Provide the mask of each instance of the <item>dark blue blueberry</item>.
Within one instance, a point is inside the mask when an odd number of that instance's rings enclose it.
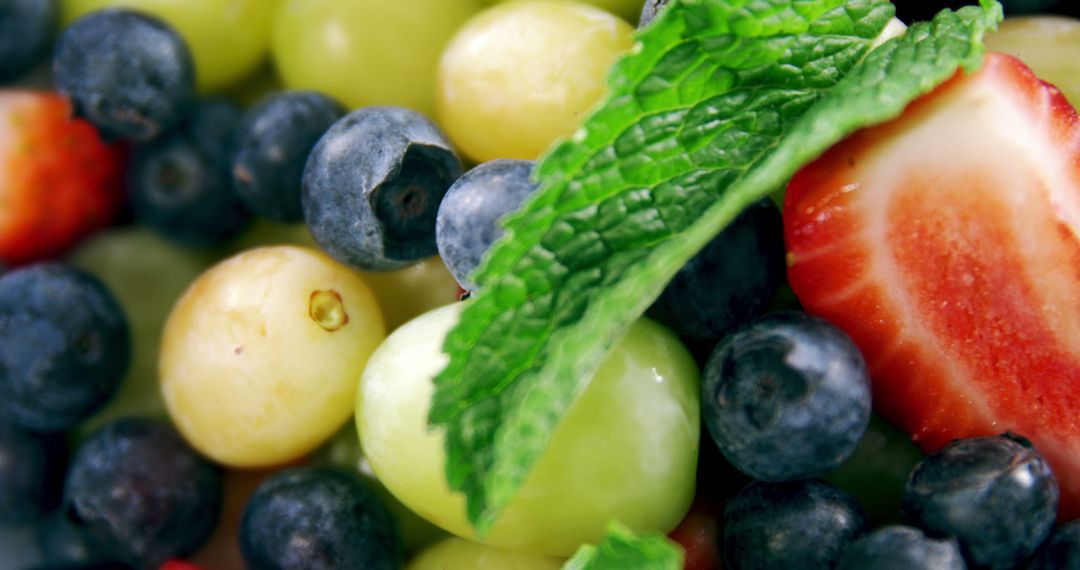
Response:
[[[1057,484],[1048,464],[1026,439],[1012,434],[958,440],[927,457],[914,468],[907,482],[902,509],[904,522],[924,529],[931,536],[956,536],[967,560],[975,566],[993,568],[1011,568],[1033,552],[1051,532],[1055,519],[1059,496]]]
[[[7,570],[18,570],[36,568],[40,568],[44,562],[41,550],[37,543],[36,537],[39,523],[8,525],[0,524],[0,568]]]
[[[683,337],[714,344],[725,334],[765,312],[784,278],[786,269],[782,219],[779,211],[770,199],[766,199],[749,206],[678,272],[649,310],[649,315],[667,325]]]
[[[845,549],[836,568],[842,570],[965,570],[966,566],[958,544],[955,539],[934,539],[926,537],[919,529],[901,525],[891,525],[877,530],[857,540]]]
[[[84,529],[92,544],[104,544],[115,559],[137,567],[158,568],[164,561],[192,553],[209,538],[219,519],[222,502],[222,482],[217,468],[195,453],[168,423],[143,419],[123,419],[108,424],[92,434],[75,453],[66,480],[64,492],[64,513],[75,525]]]
[[[242,516],[240,532],[241,549],[248,568],[252,570],[290,569],[327,570],[341,568],[362,568],[366,570],[398,569],[402,563],[402,547],[395,522],[387,509],[374,492],[354,475],[330,467],[300,467],[276,474],[263,483],[250,498]]]
[[[836,487],[814,480],[784,483],[753,482],[726,503],[723,516],[723,547],[725,570],[757,570],[828,569],[833,567],[849,543],[857,537],[864,527],[864,515],[853,498]]]
[[[837,467],[853,453],[869,422],[871,407],[869,376],[865,363],[857,348],[846,334],[823,320],[799,312],[782,312],[768,315],[729,335],[716,347],[703,372],[702,403],[705,423],[721,452],[737,468],[754,478],[769,481],[786,481],[813,477]]]
[[[91,534],[79,520],[72,518],[71,513],[59,509],[44,520],[36,529],[36,542],[43,558],[42,569],[81,569],[130,568],[117,561],[111,549]]]
[[[1043,544],[1032,559],[1026,570],[1080,570],[1080,520],[1074,520],[1059,527]]]
[[[646,0],[639,18],[638,29],[643,28],[652,22],[660,12],[662,10],[670,3],[670,0]]]
[[[504,232],[498,221],[504,215],[517,209],[536,186],[530,179],[535,162],[523,160],[497,159],[477,166],[465,174],[452,185],[439,206],[436,224],[436,241],[440,256],[457,281],[466,290],[474,290],[476,285],[468,276],[479,266],[482,256]]]
[[[314,148],[306,164],[302,187],[302,200],[306,222],[316,242],[336,259],[360,269],[376,271],[399,268],[436,254],[435,224],[438,207],[450,186],[462,173],[460,162],[441,133],[427,118],[411,110],[392,107],[365,107],[350,113],[333,125]]]
[[[128,166],[127,177],[134,215],[138,221],[151,227],[166,237],[187,245],[202,246],[218,244],[234,236],[247,226],[251,216],[233,190],[229,166],[232,138],[242,113],[231,104],[217,99],[202,99],[190,108],[190,112],[176,128],[161,138],[135,150]]]
[[[0,423],[0,526],[26,523],[35,521],[58,504],[66,465],[66,451],[62,436],[38,434]]]
[[[13,270],[0,277],[0,420],[32,430],[55,431],[67,429],[85,419],[112,397],[127,368],[130,357],[130,334],[126,318],[117,300],[100,280],[78,269],[57,263],[44,263]]]
[[[58,91],[70,98],[77,114],[92,122],[107,138],[122,138],[137,142],[149,141],[165,132],[181,118],[184,107],[193,96],[195,79],[192,58],[180,35],[162,21],[146,15],[119,9],[106,9],[91,13],[75,21],[60,34],[53,56],[53,75]]]
[[[251,211],[256,214],[277,222],[298,222],[304,219],[301,201],[301,185],[304,167],[309,153],[324,133],[347,112],[345,108],[331,98],[316,92],[302,91],[287,91],[264,98],[247,111],[237,132],[231,162],[231,171],[236,192]]]
[[[47,55],[52,42],[53,30],[56,24],[57,8],[57,0],[2,0],[0,4],[0,84],[15,80]]]

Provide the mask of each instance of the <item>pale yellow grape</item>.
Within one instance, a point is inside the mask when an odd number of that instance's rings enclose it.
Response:
[[[406,570],[559,570],[565,561],[560,558],[516,552],[494,548],[463,539],[454,537],[443,541],[426,549],[418,555],[406,566]]]
[[[274,58],[283,81],[290,88],[320,90],[352,108],[371,105],[391,105],[407,107],[432,116],[434,108],[435,70],[440,53],[459,26],[484,6],[483,0],[284,0],[276,20],[273,43]]]
[[[381,272],[359,272],[376,297],[387,326],[387,331],[391,331],[411,319],[430,310],[457,301],[459,292],[458,284],[441,259],[435,256],[401,269]],[[295,245],[318,248],[305,224],[282,224],[259,219],[252,223],[250,227],[228,245],[225,251],[229,254],[264,245]]]
[[[644,0],[579,0],[616,15],[628,22],[636,25],[643,8]],[[500,2],[515,1],[513,0],[497,0]],[[578,1],[576,0],[566,0],[569,1]]]
[[[1080,106],[1080,20],[1063,16],[1025,16],[1006,18],[997,31],[988,33],[985,40],[988,49],[1016,56],[1031,68],[1039,78],[1058,87],[1074,107]]]
[[[160,18],[175,28],[187,43],[195,62],[197,87],[200,92],[216,91],[235,83],[253,72],[269,53],[271,26],[280,0],[60,0],[62,22],[66,25],[78,17],[95,10],[112,6],[135,9]]]
[[[165,326],[160,363],[161,389],[173,423],[196,449],[217,462],[236,467],[272,466],[295,460],[319,446],[349,419],[356,392],[356,382],[372,352],[386,335],[383,320],[373,294],[359,275],[319,251],[291,246],[254,249],[225,260],[199,277],[176,303]]]
[[[648,319],[637,320],[607,358],[584,393],[563,418],[548,449],[525,480],[524,485],[483,542],[488,545],[515,551],[569,557],[582,543],[598,543],[613,518],[641,531],[669,532],[685,514],[693,497],[699,433],[699,379],[697,366],[673,334]],[[477,539],[466,519],[463,495],[451,492],[444,478],[444,435],[427,430],[426,419],[433,390],[432,379],[447,363],[441,348],[447,331],[457,322],[463,302],[423,314],[392,333],[372,357],[361,379],[356,415],[361,445],[375,474],[394,495],[416,513],[460,536]]]
[[[591,109],[606,93],[606,80],[611,64],[632,45],[632,27],[623,20],[599,9],[582,3],[551,0],[529,0],[496,5],[473,18],[456,35],[443,54],[439,64],[437,102],[439,122],[455,145],[473,161],[482,162],[498,158],[535,159],[558,138],[572,135]]]

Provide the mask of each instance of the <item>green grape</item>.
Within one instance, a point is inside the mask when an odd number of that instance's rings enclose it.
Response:
[[[892,427],[877,415],[873,415],[868,428],[852,457],[838,468],[823,477],[827,481],[851,493],[865,510],[872,526],[899,522],[901,502],[905,483],[912,469],[924,456],[907,435]]]
[[[354,108],[369,105],[391,105],[408,107],[431,116],[434,109],[435,72],[438,58],[445,44],[458,27],[483,6],[482,0],[286,0],[278,13],[273,36],[274,58],[284,83],[290,88],[319,90]]]
[[[1031,68],[1039,78],[1058,87],[1074,107],[1080,106],[1080,41],[1080,19],[1058,16],[1024,16],[1008,18],[1002,23],[997,31],[988,33],[985,41],[988,49],[1016,56]]]
[[[454,537],[446,540],[423,551],[406,566],[406,570],[559,570],[563,564],[563,560],[559,558],[502,550]]]
[[[173,422],[193,447],[215,461],[234,467],[266,467],[293,461],[314,450],[345,424],[351,413],[358,378],[371,353],[386,335],[382,317],[371,290],[356,273],[319,251],[292,246],[276,246],[250,250],[223,261],[199,277],[177,301],[164,328],[159,369],[163,396]]]
[[[688,352],[668,330],[644,318],[633,325],[605,361],[590,384],[563,419],[544,455],[539,459],[516,496],[483,542],[489,546],[536,554],[569,556],[582,544],[600,541],[610,520],[617,519],[639,531],[671,531],[686,513],[694,494],[699,432],[699,373]],[[426,418],[433,389],[432,378],[447,362],[441,348],[447,331],[457,322],[463,302],[424,314],[399,328],[380,346],[365,368],[357,398],[356,418],[361,444],[376,475],[395,496],[419,515],[464,538],[477,539],[466,518],[463,495],[451,492],[444,477],[444,435],[427,430]]]
[[[129,321],[133,346],[131,364],[115,398],[78,429],[78,435],[83,436],[112,419],[128,415],[151,417],[166,417],[165,408],[158,387],[157,364],[161,334],[169,309],[188,285],[212,263],[214,257],[208,252],[180,248],[148,230],[136,227],[110,229],[82,243],[70,256],[71,263],[98,276],[116,295]]]
[[[81,15],[109,6],[117,6],[140,10],[163,19],[177,29],[187,43],[195,60],[197,85],[200,92],[216,91],[236,82],[253,72],[268,53],[273,19],[279,0],[60,0],[62,22],[66,25]]]
[[[558,138],[571,136],[590,110],[606,93],[606,78],[614,59],[632,46],[632,27],[624,21],[606,12],[581,3],[546,0],[528,0],[497,5],[472,18],[454,37],[440,58],[436,100],[439,121],[452,141],[473,161],[482,162],[499,158],[535,159]]]
[[[355,426],[347,424],[322,447],[310,456],[308,463],[312,465],[332,465],[357,473],[383,500],[398,523],[406,550],[410,552],[415,552],[447,536],[446,532],[416,514],[394,497],[376,477],[362,451]]]

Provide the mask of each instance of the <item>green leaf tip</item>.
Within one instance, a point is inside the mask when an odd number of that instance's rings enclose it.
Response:
[[[609,525],[607,533],[598,545],[583,545],[561,570],[682,570],[684,562],[684,552],[680,546],[661,534],[636,535],[632,530],[618,522],[614,522]]]
[[[894,15],[888,0],[674,0],[664,13],[638,35],[638,45],[613,66],[608,97],[584,123],[580,131],[548,152],[534,171],[541,186],[519,210],[504,220],[505,235],[489,252],[475,277],[480,289],[443,345],[450,361],[437,379],[429,418],[432,427],[445,429],[448,484],[466,495],[467,515],[481,536],[487,533],[547,446],[560,419],[581,392],[616,339],[648,308],[674,274],[748,205],[781,188],[797,170],[855,130],[897,117],[910,102],[952,76],[959,67],[977,68],[983,55],[982,34],[1001,20],[1001,8],[996,2],[939,14],[932,23],[922,23],[871,51],[872,44]]]

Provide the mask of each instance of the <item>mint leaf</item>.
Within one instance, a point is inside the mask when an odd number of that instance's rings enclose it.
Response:
[[[657,534],[640,537],[636,536],[630,529],[619,523],[612,523],[599,546],[583,545],[574,556],[564,565],[562,570],[682,570],[684,558],[682,548],[662,535]]]
[[[446,431],[448,483],[467,495],[468,515],[481,535],[489,530],[550,440],[556,426],[613,343],[654,300],[675,272],[746,206],[783,186],[796,170],[856,129],[896,117],[912,100],[951,76],[960,65],[972,70],[981,63],[983,33],[1001,19],[1000,5],[984,0],[982,7],[942,13],[930,24],[917,25],[867,56],[872,42],[892,17],[892,3],[882,0],[677,0],[639,37],[640,46],[613,67],[610,95],[572,139],[556,146],[536,168],[541,187],[520,210],[505,220],[506,235],[495,245],[475,277],[480,291],[444,344],[450,362],[437,379],[429,420]]]

